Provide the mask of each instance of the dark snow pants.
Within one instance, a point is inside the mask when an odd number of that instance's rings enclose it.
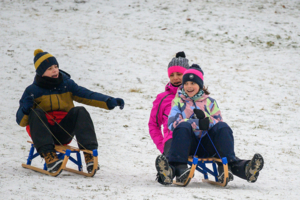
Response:
[[[171,147],[172,142],[172,138],[168,140],[167,140],[164,145],[164,150],[163,154],[166,156],[167,156],[169,151]]]
[[[202,139],[196,154],[199,157],[219,157],[212,143],[214,144],[221,158],[223,157],[227,157],[228,162],[231,167],[232,173],[237,176],[241,178],[246,179],[245,172],[245,167],[249,160],[241,160],[235,156],[234,147],[234,140],[232,131],[230,127],[224,122],[219,122],[212,128],[208,132],[212,142],[211,142],[207,134]],[[171,147],[168,153],[167,158],[170,164],[175,163],[187,163],[189,155],[194,155],[199,141],[194,133],[190,124],[186,122],[182,122],[177,126],[173,132],[173,138],[172,142]]]
[[[29,123],[31,135],[34,144],[39,154],[48,152],[54,150],[54,144],[69,144],[75,135],[78,143],[78,147],[81,149],[86,149],[90,150],[97,149],[98,145],[93,123],[91,118],[87,110],[83,107],[73,107],[68,113],[61,121],[59,125],[55,124],[53,126],[49,124],[44,112],[40,109],[34,109],[35,112],[31,111],[29,115]],[[63,130],[64,128],[68,133]],[[52,133],[51,135],[50,130]]]

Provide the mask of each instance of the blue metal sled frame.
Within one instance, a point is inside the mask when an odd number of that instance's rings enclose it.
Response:
[[[204,175],[204,179],[202,179],[202,182],[204,182],[225,187],[227,184],[229,180],[228,175],[228,165],[227,158],[225,157],[221,158],[223,159],[213,158],[205,158],[189,157],[188,162],[189,165],[191,165],[191,170],[189,175],[185,183],[172,182],[175,184],[181,186],[187,186],[191,180],[194,177],[195,169]],[[216,162],[219,162],[223,164],[224,174],[224,180],[222,183],[218,181],[218,173],[217,169]],[[211,170],[205,166],[207,165],[205,164],[212,164],[212,166],[213,170]],[[208,174],[213,176],[215,180],[213,181],[209,180]]]
[[[44,163],[43,169],[32,166],[31,167],[32,160],[40,155],[38,152],[34,153],[35,149],[34,144],[30,141],[27,142],[32,144],[29,153],[28,159],[26,164],[22,164],[22,167],[30,169],[46,174],[53,176],[58,176],[61,172],[63,170],[69,171],[75,173],[90,177],[94,176],[95,175],[98,168],[98,153],[96,149],[92,151],[87,150],[83,150],[67,145],[63,146],[55,145],[55,149],[58,156],[58,158],[63,160],[63,163],[61,167],[57,172],[53,173],[48,172],[47,169],[46,163]],[[80,152],[80,151],[84,151],[83,152],[92,154],[94,159],[94,164],[93,169],[91,173],[87,173],[83,172],[82,163]],[[69,159],[72,162],[77,165],[78,169],[78,170],[73,169],[65,167]],[[76,158],[72,157],[71,154],[75,154]]]

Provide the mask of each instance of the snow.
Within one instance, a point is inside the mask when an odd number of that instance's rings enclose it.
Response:
[[[182,199],[299,199],[300,171],[299,135],[300,97],[300,27],[299,22],[300,2],[296,0],[267,0],[237,1],[153,0],[105,0],[101,1],[83,0],[14,1],[0,0],[0,67],[1,71],[0,138],[1,157],[0,162],[0,199]],[[163,91],[168,80],[166,68],[170,60],[179,51],[184,51],[191,63],[199,63],[205,73],[204,82],[221,109],[224,120],[233,128],[235,139],[235,152],[241,158],[250,159],[256,151],[264,155],[265,165],[256,183],[251,184],[237,177],[225,188],[209,185],[201,182],[202,175],[197,173],[187,188],[173,186],[165,187],[155,181],[156,171],[154,165],[155,158],[159,153],[148,134],[148,120],[152,104],[157,94]],[[26,86],[32,83],[35,73],[33,63],[33,51],[38,48],[43,49],[56,57],[62,70],[68,71],[78,84],[95,91],[124,99],[126,104],[124,110],[115,109],[111,111],[86,106],[93,119],[99,143],[99,157],[101,168],[94,178],[88,178],[65,171],[56,178],[35,172],[21,167],[21,162],[25,164],[30,146],[26,141],[30,139],[24,129],[16,124],[15,116],[21,96]],[[33,165],[42,166],[43,162],[42,158],[36,158]]]

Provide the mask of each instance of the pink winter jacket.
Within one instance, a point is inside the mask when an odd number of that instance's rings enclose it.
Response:
[[[164,149],[164,145],[166,141],[172,138],[172,133],[173,132],[168,129],[168,116],[170,112],[171,108],[171,104],[176,94],[178,87],[174,87],[170,82],[166,85],[165,90],[165,92],[158,94],[154,102],[153,103],[153,107],[150,114],[149,124],[148,122],[150,136],[160,152],[163,153]],[[161,127],[163,124],[163,133],[162,135]]]

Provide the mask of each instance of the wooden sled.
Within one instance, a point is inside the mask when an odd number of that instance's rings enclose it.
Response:
[[[202,179],[202,182],[208,183],[224,187],[226,186],[229,180],[228,167],[227,157],[222,158],[222,160],[217,158],[205,158],[189,157],[188,162],[189,165],[191,165],[191,170],[187,179],[185,183],[181,183],[173,181],[173,184],[184,187],[188,185],[193,177],[196,169],[198,171],[204,175],[204,179]],[[218,182],[218,173],[217,169],[216,162],[219,162],[223,164],[224,174],[224,180],[222,183]],[[213,171],[206,167],[206,164],[212,164],[213,170]],[[210,175],[214,176],[215,180],[214,181],[210,180],[209,181],[208,175]]]
[[[67,145],[63,146],[57,145],[55,145],[55,150],[58,155],[58,158],[63,160],[63,162],[59,170],[54,173],[51,173],[47,171],[47,167],[45,162],[43,169],[41,168],[36,167],[32,166],[31,165],[32,160],[38,156],[39,156],[39,153],[34,153],[35,149],[34,144],[30,141],[26,141],[31,144],[31,149],[30,149],[28,158],[26,164],[22,163],[22,167],[29,169],[52,176],[56,177],[57,176],[64,170],[71,172],[89,177],[93,177],[96,173],[98,169],[98,153],[96,149],[92,151],[88,150],[84,150],[74,147]],[[91,154],[93,155],[94,163],[92,172],[90,173],[83,172],[80,151]],[[66,165],[69,160],[78,166],[78,170],[67,168]],[[76,154],[77,160],[71,156],[71,153]]]

